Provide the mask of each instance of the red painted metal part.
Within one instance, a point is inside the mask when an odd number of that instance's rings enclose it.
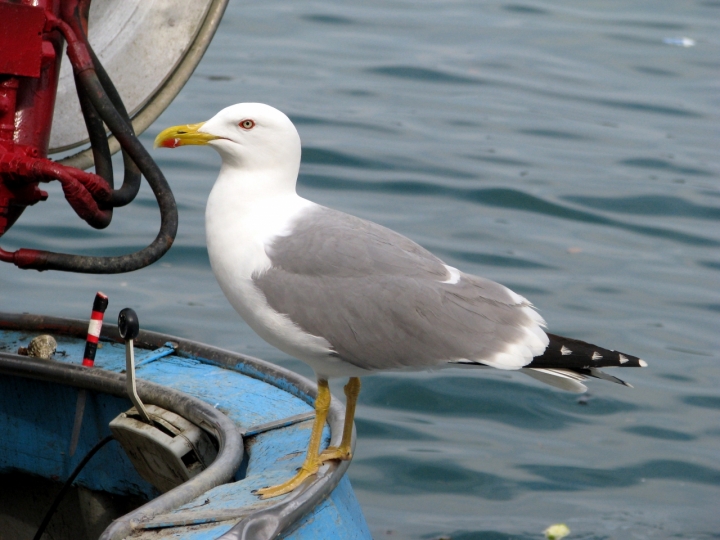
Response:
[[[77,214],[95,228],[105,228],[110,222],[112,211],[108,203],[111,188],[102,177],[73,168],[62,166],[47,159],[47,154],[60,66],[63,37],[68,41],[68,52],[76,72],[93,67],[89,54],[83,43],[76,37],[73,27],[80,21],[86,29],[86,20],[79,15],[88,12],[89,0],[35,0],[16,3],[0,0],[0,123],[0,237],[8,230],[28,206],[47,199],[47,193],[39,189],[38,182],[60,181],[66,198]],[[7,252],[0,251],[0,260],[8,260]]]
[[[26,77],[40,78],[42,42],[42,34],[45,22],[44,10],[40,8],[18,4],[5,4],[0,8],[3,24],[0,28],[0,50],[5,51],[0,60],[0,73]]]
[[[177,232],[178,218],[174,196],[161,170],[137,138],[130,119],[118,93],[87,41],[87,21],[91,0],[0,0],[0,237],[9,229],[27,207],[48,197],[38,186],[40,182],[60,181],[66,200],[78,215],[94,228],[104,228],[110,223],[113,208],[129,204],[139,192],[141,174],[145,177],[156,199],[160,212],[160,229],[152,243],[137,252],[125,255],[101,257],[22,249],[11,252],[0,249],[0,262],[10,262],[23,269],[50,270],[104,274],[128,272],[153,264],[171,248]],[[67,42],[67,53],[72,66],[81,107],[92,145],[97,174],[61,165],[46,158],[59,72],[63,39]],[[125,176],[122,187],[114,190],[111,156],[106,139],[106,126],[121,145],[125,163]]]

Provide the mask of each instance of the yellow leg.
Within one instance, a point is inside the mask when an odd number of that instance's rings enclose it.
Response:
[[[293,490],[300,485],[303,481],[317,472],[322,462],[319,458],[319,448],[322,436],[322,432],[325,424],[330,404],[331,396],[327,380],[318,379],[318,393],[315,403],[316,416],[314,421],[311,435],[306,457],[304,462],[296,476],[286,482],[279,485],[260,489],[257,493],[263,499],[270,498],[285,494]]]
[[[361,383],[359,377],[351,377],[344,388],[345,394],[347,398],[346,409],[342,439],[339,447],[328,447],[325,451],[320,454],[319,459],[322,462],[335,459],[344,460],[348,460],[352,458],[351,445],[352,431],[355,413],[356,403],[361,387]]]

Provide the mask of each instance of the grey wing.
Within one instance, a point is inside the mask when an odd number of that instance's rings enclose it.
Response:
[[[290,235],[275,238],[267,252],[273,267],[252,279],[274,309],[285,314],[306,332],[325,338],[344,361],[369,370],[375,370],[430,367],[461,359],[481,361],[508,350],[509,346],[526,338],[528,325],[536,324],[516,295],[503,286],[488,280],[458,272],[454,275],[442,261],[409,239],[379,225],[323,207],[298,221]]]

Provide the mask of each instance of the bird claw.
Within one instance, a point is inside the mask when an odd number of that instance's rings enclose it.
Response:
[[[319,460],[322,462],[333,460],[348,461],[352,458],[352,453],[350,448],[339,447],[335,447],[331,446],[324,450],[319,456]]]
[[[302,466],[294,477],[287,481],[281,484],[260,489],[255,492],[262,500],[283,495],[292,491],[302,484],[308,478],[318,473],[320,465],[327,461],[336,460],[346,461],[352,459],[352,453],[349,447],[347,448],[341,446],[339,447],[329,447],[318,456],[317,463],[308,465],[307,463]]]
[[[256,491],[256,494],[263,500],[280,496],[290,492],[297,488],[300,485],[308,478],[316,474],[320,465],[320,461],[317,464],[309,466],[303,465],[295,476],[291,479],[279,485],[266,487]]]

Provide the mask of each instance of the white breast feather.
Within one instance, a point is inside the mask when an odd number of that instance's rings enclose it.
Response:
[[[254,285],[252,277],[270,268],[271,263],[265,249],[275,236],[290,234],[293,220],[316,205],[295,195],[285,195],[261,201],[254,201],[252,205],[233,200],[232,194],[218,181],[210,195],[206,211],[206,237],[211,266],[221,288],[233,307],[254,331],[273,346],[312,365],[321,360],[326,363],[331,350],[330,343],[322,337],[310,335],[302,330],[285,315],[279,313],[270,307],[261,291]]]

